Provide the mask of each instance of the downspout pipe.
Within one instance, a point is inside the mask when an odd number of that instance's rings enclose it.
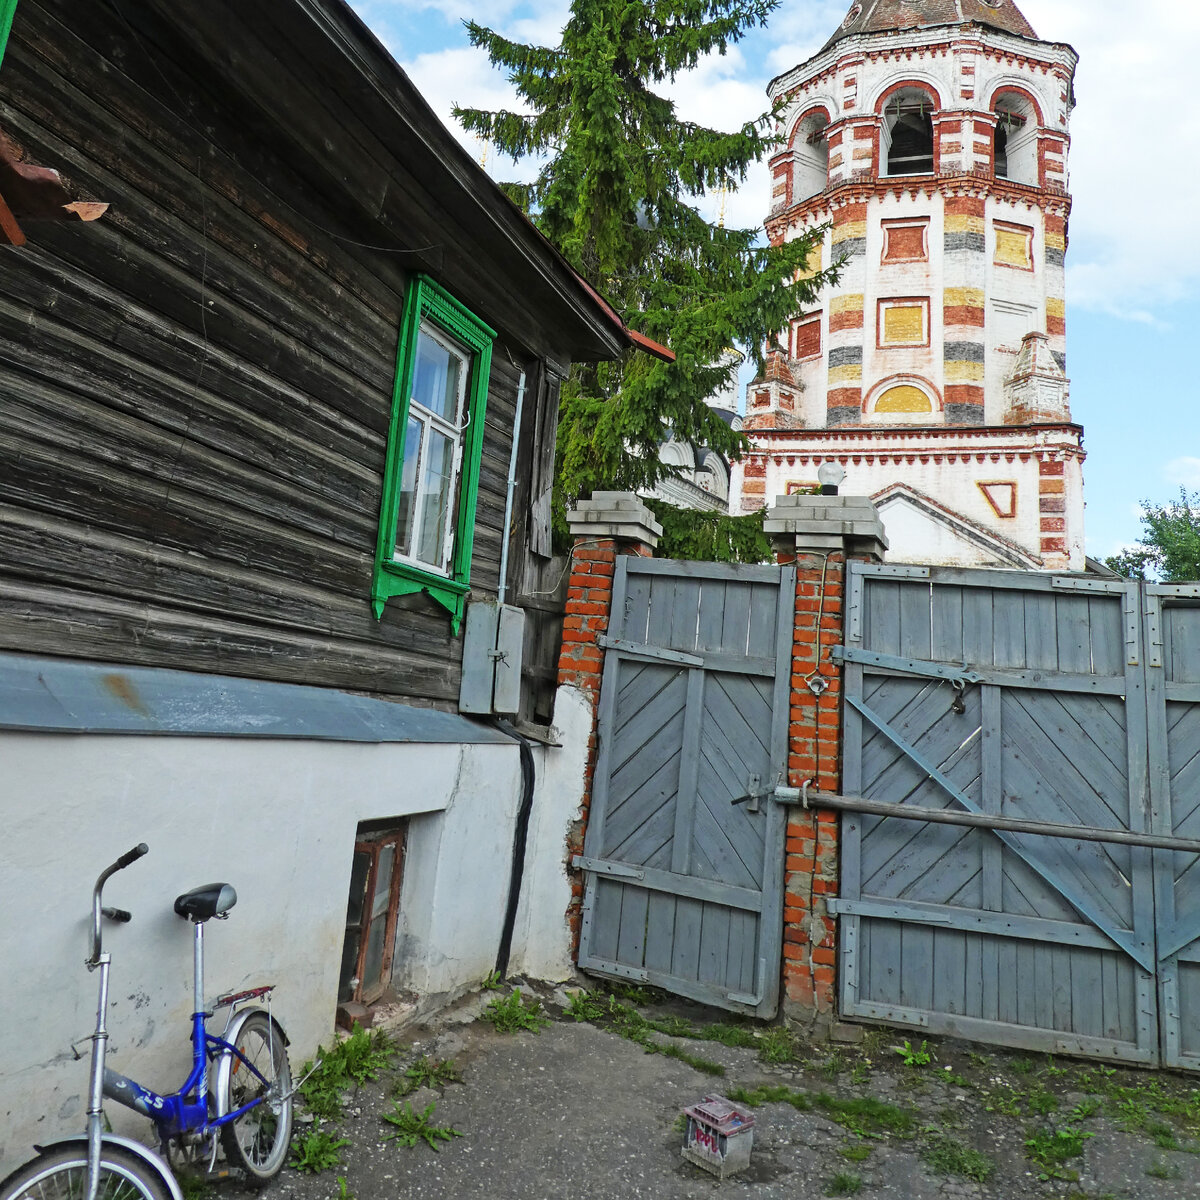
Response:
[[[510,461],[503,529],[503,540],[499,573],[498,602],[502,606],[505,602],[507,589],[507,573],[509,553],[511,523],[519,454],[520,434],[527,377],[526,372],[522,371],[519,378]]]
[[[520,897],[527,851],[528,833],[536,780],[534,760],[530,741],[518,732],[510,722],[496,718],[496,727],[519,742],[522,774],[522,793],[516,818],[507,902],[495,966],[496,977],[502,982],[506,979]]]

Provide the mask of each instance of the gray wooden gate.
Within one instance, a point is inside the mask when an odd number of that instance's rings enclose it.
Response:
[[[618,559],[600,700],[598,756],[584,854],[577,862],[586,872],[579,954],[579,967],[599,974],[649,983],[704,1002],[768,1018],[777,1010],[781,955],[784,812],[768,800],[733,806],[731,800],[772,784],[785,769],[795,569],[624,558]]]
[[[1139,585],[1080,577],[855,564],[851,571],[846,635],[844,793],[878,800],[1139,832],[1148,832],[1147,712]],[[840,954],[841,1001],[844,1014],[1041,1050],[1094,1054],[1140,1062],[1158,1061],[1159,1045],[1153,855],[1148,849],[848,814],[843,817]],[[1193,940],[1174,960],[1179,1012],[1189,996],[1194,1030],[1200,998],[1200,955]],[[1173,787],[1194,778],[1198,763],[1181,747]],[[1200,886],[1200,878],[1181,864],[1176,896]],[[1194,905],[1175,940],[1200,934]],[[1198,821],[1194,791],[1175,821]],[[1195,636],[1195,627],[1176,623],[1170,636]],[[1164,801],[1170,785],[1164,773],[1157,782]],[[1200,1037],[1179,1044],[1200,1054]],[[1196,721],[1194,708],[1172,728]]]
[[[1185,837],[1200,837],[1200,584],[1146,587],[1145,620],[1149,708],[1150,782],[1154,832]],[[1200,856],[1155,850],[1155,887],[1163,1056],[1166,1065],[1200,1069]]]

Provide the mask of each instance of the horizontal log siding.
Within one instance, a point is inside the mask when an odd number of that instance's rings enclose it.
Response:
[[[422,596],[389,602],[381,622],[371,616],[370,587],[396,345],[406,280],[400,257],[358,247],[354,218],[306,182],[304,157],[257,136],[245,111],[229,106],[199,60],[153,32],[152,6],[126,2],[139,42],[108,5],[24,0],[0,77],[0,125],[37,162],[59,168],[77,193],[112,203],[108,215],[92,224],[29,224],[30,243],[0,259],[0,646],[7,649],[328,685],[452,707],[457,699],[461,638],[451,638],[447,613]],[[520,358],[499,344],[494,355],[474,550],[474,593],[495,596]]]

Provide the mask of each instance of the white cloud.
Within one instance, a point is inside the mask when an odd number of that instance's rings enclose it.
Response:
[[[1189,489],[1200,489],[1200,457],[1179,457],[1166,464],[1164,474],[1169,481]]]

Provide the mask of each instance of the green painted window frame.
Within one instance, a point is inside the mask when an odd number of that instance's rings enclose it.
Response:
[[[17,5],[18,0],[0,0],[0,64],[2,64]]]
[[[409,285],[399,340],[372,590],[375,618],[380,619],[389,598],[423,592],[450,612],[453,634],[459,633],[470,588],[470,574],[476,509],[493,343],[497,334],[428,276],[416,275]],[[419,331],[423,323],[430,323],[459,343],[472,357],[464,404],[469,419],[463,432],[461,460],[455,491],[454,543],[447,576],[395,558],[395,548],[404,448]]]

